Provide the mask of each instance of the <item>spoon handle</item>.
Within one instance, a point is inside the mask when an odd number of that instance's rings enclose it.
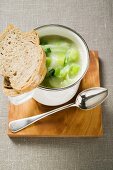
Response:
[[[23,129],[39,120],[44,118],[57,112],[67,108],[75,106],[75,103],[72,103],[65,105],[50,111],[46,112],[42,114],[39,114],[35,116],[25,118],[12,121],[9,123],[9,129],[13,132],[17,132]]]

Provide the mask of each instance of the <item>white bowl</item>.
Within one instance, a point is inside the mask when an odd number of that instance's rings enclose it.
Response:
[[[89,65],[89,52],[88,47],[85,41],[84,40],[78,33],[71,29],[67,27],[61,25],[57,25],[51,24],[52,25],[47,25],[40,27],[39,27],[34,30],[38,31],[40,37],[50,35],[57,35],[65,37],[73,41],[76,45],[80,53],[81,59],[81,69],[80,73],[77,77],[75,82],[73,84],[63,88],[56,88],[50,89],[52,88],[42,87],[40,86],[34,90],[28,93],[15,97],[9,97],[9,100],[14,104],[19,104],[24,102],[30,98],[32,98],[32,97],[37,101],[45,105],[52,106],[60,105],[65,103],[71,99],[73,98],[73,97],[76,93],[79,87],[80,82],[86,73]]]

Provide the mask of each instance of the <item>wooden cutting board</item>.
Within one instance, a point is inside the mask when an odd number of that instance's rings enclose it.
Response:
[[[11,137],[95,137],[102,136],[103,132],[102,127],[102,115],[101,106],[91,110],[85,111],[79,109],[75,107],[64,110],[43,119],[37,122],[23,130],[19,132],[15,133],[11,133],[10,129],[9,131],[8,129],[8,135]],[[36,102],[35,100],[31,99],[25,103],[18,106],[13,105],[9,103],[9,109],[8,120],[9,122],[13,120],[26,117],[31,116],[42,113],[55,108],[56,107],[45,106]],[[80,86],[79,91],[92,87],[100,86],[99,68],[99,64],[98,53],[95,51],[90,51],[90,65],[89,69],[87,73],[83,79]],[[73,99],[69,102],[71,102],[75,99]]]

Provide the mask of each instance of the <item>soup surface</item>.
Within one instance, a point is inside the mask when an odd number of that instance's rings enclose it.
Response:
[[[41,85],[42,86],[50,88],[62,88],[70,85],[76,81],[76,78],[79,73],[81,68],[80,61],[80,54],[75,44],[70,40],[64,37],[59,36],[55,35],[51,35],[53,36],[45,36],[41,38],[41,45],[43,48],[45,52],[47,57],[46,58],[47,73],[45,78]]]

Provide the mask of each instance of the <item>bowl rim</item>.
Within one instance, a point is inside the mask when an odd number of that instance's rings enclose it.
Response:
[[[74,86],[79,82],[80,82],[85,75],[88,69],[90,61],[89,54],[89,49],[87,44],[83,37],[77,32],[74,30],[66,26],[58,24],[45,24],[47,25],[43,25],[35,28],[34,30],[37,31],[39,29],[46,27],[60,27],[68,30],[74,33],[75,34],[81,39],[85,46],[87,51],[87,58],[88,60],[86,68],[84,72],[80,78],[72,84],[68,86],[59,88],[53,88],[45,87],[40,85],[36,88],[43,90],[50,91],[60,91],[65,90]]]

